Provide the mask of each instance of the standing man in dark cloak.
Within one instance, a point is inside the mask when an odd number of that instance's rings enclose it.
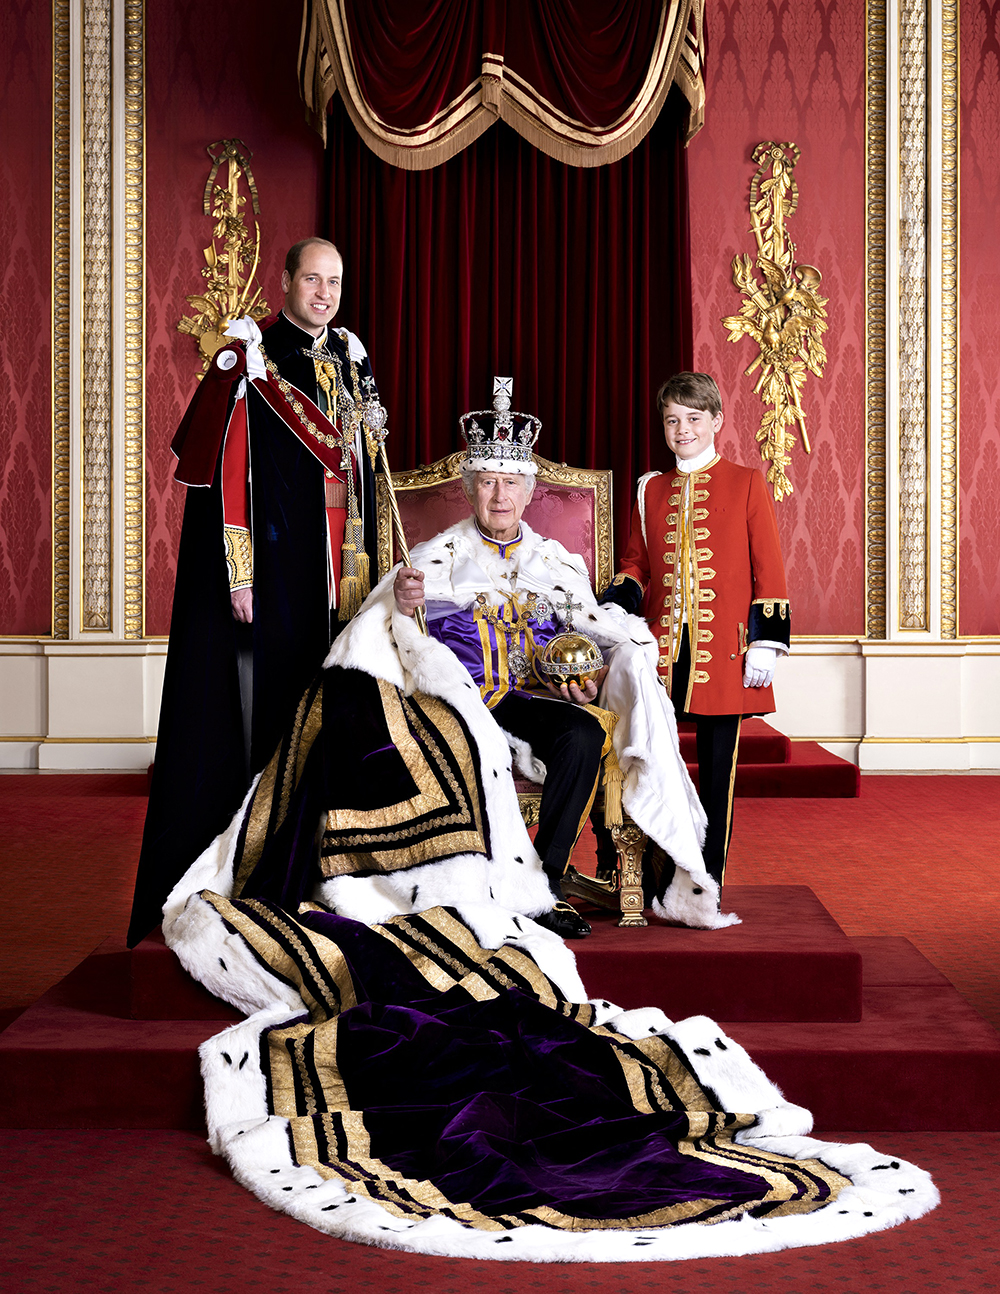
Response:
[[[217,351],[171,445],[178,458],[175,479],[189,486],[182,529],[153,777],[128,938],[131,947],[159,923],[162,903],[178,879],[228,822],[272,753],[339,628],[351,618],[369,591],[369,569],[375,555],[373,466],[377,447],[365,414],[379,404],[366,351],[354,333],[332,327],[340,302],[344,262],[334,244],[312,237],[290,248],[282,276],[284,308],[260,329],[251,319],[239,319],[228,327],[233,343]]]

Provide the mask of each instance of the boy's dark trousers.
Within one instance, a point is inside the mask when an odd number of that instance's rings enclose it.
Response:
[[[721,887],[732,829],[732,810],[740,730],[742,715],[718,715],[688,714],[683,710],[691,664],[688,629],[685,624],[672,676],[671,698],[678,722],[686,720],[695,722],[699,787],[699,797],[707,815],[708,823],[703,853],[706,869]]]

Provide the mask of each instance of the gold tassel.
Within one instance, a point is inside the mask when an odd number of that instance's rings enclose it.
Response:
[[[353,618],[360,609],[364,599],[361,592],[360,583],[357,576],[343,576],[339,588],[339,596],[338,619],[341,623],[345,623]]]
[[[604,795],[604,823],[605,827],[620,826],[623,822],[622,789],[625,778],[613,747],[605,754],[603,779]]]
[[[625,779],[614,749],[612,738],[619,717],[616,712],[604,709],[589,703],[584,708],[600,722],[605,734],[605,742],[602,750],[603,764],[604,816],[605,826],[618,826],[623,824],[622,789]]]
[[[318,388],[318,405],[328,416],[333,423],[336,419],[337,401],[336,387],[337,381],[336,370],[332,364],[316,359],[314,363]]]
[[[349,464],[346,474],[348,495],[347,502],[348,514],[345,527],[345,537],[341,552],[341,564],[342,574],[339,589],[338,621],[345,623],[353,618],[370,592],[370,564],[363,540],[363,527],[353,483],[353,467]]]

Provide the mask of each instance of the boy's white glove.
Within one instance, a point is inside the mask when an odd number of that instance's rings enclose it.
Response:
[[[774,647],[760,646],[750,646],[746,653],[744,667],[744,688],[766,687],[770,685],[774,674],[776,659],[776,651]]]

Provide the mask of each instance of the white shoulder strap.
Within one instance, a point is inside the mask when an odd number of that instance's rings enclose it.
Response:
[[[350,356],[355,362],[361,362],[367,355],[367,350],[356,334],[345,328],[341,328],[340,333],[347,344]]]
[[[662,474],[658,470],[644,475],[639,479],[637,493],[637,501],[642,531],[643,542],[648,552],[645,503],[646,486],[650,480]]]

